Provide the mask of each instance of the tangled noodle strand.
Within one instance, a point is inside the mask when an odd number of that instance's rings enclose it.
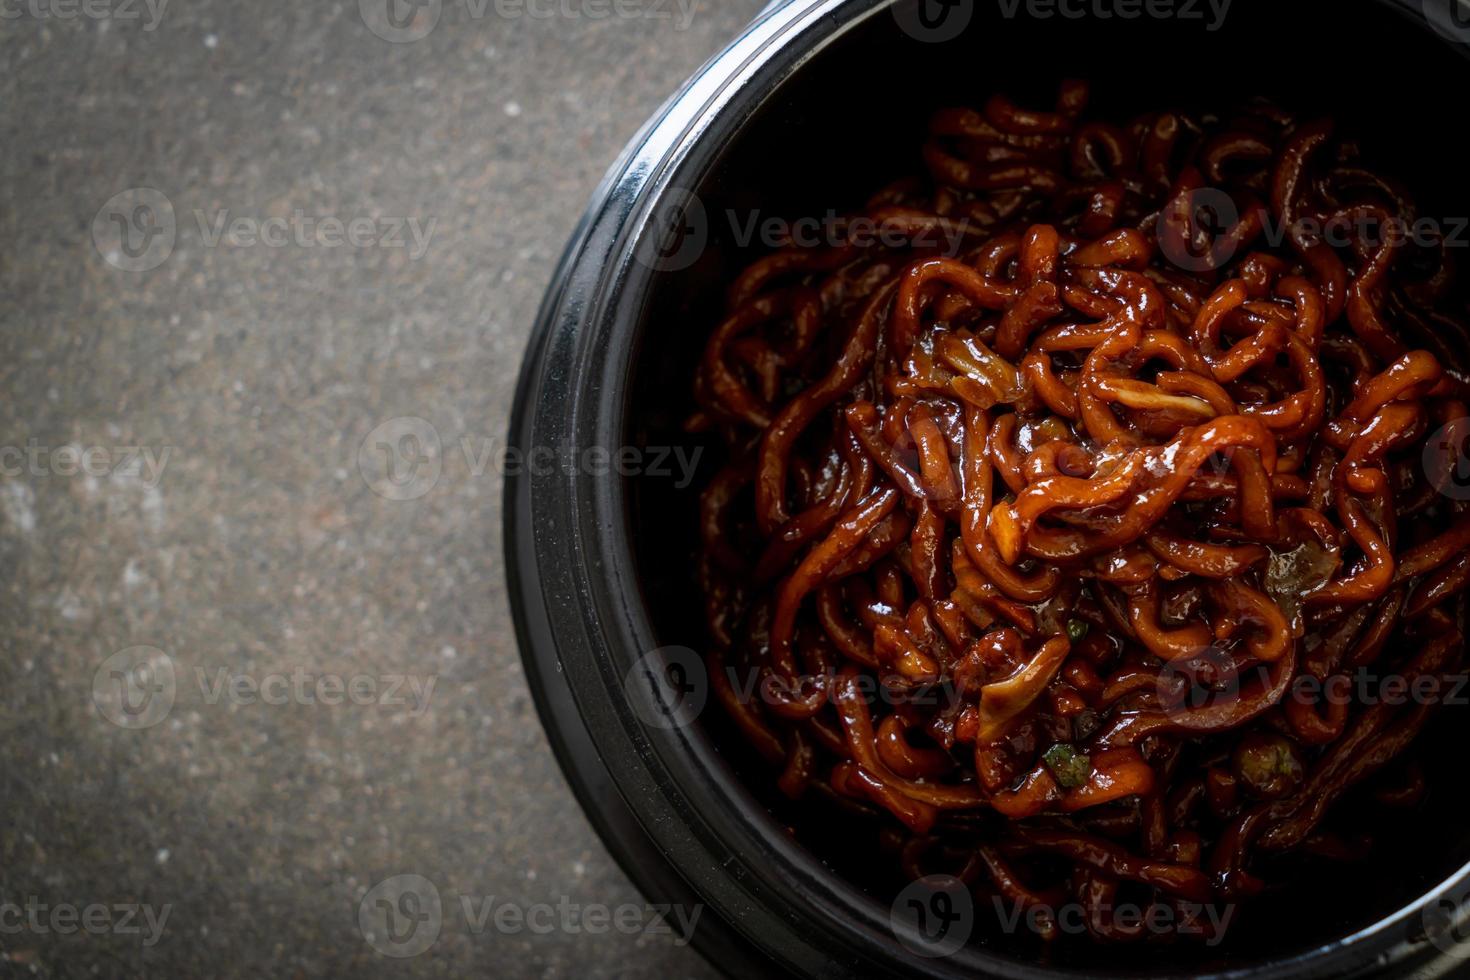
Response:
[[[1119,887],[1143,888],[1163,904],[1237,898],[1264,888],[1257,862],[1271,853],[1351,851],[1328,825],[1331,806],[1355,785],[1376,777],[1383,802],[1413,803],[1420,778],[1405,750],[1430,717],[1430,705],[1365,698],[1342,683],[1364,666],[1411,681],[1439,678],[1460,666],[1470,572],[1470,515],[1453,497],[1422,490],[1423,472],[1453,472],[1467,434],[1466,389],[1464,327],[1447,312],[1455,279],[1446,254],[1375,233],[1416,218],[1406,194],[1364,169],[1327,120],[1301,122],[1261,102],[1224,121],[1163,112],[1120,125],[1084,119],[1088,86],[1066,82],[1053,111],[1029,111],[1004,98],[935,114],[922,154],[928,175],[883,189],[860,216],[892,233],[875,244],[781,248],[736,279],[698,368],[693,429],[721,433],[731,453],[703,494],[701,575],[713,647],[707,660],[717,697],[793,798],[814,794],[891,823],[884,836],[909,875],[936,868],[1031,908],[1078,900],[1095,938],[1128,942],[1143,934],[1107,914]],[[1212,232],[1200,226],[1201,207],[1229,218]]]

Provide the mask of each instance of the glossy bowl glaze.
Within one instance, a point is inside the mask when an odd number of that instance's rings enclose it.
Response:
[[[906,0],[819,0],[775,5],[689,81],[638,134],[608,173],[556,271],[523,365],[510,439],[530,459],[588,460],[587,450],[639,449],[641,465],[622,475],[606,465],[534,465],[506,480],[505,531],[512,600],[524,662],[548,736],[581,802],[610,849],[652,901],[702,906],[693,941],[714,963],[734,975],[1079,977],[1083,976],[1296,977],[1445,974],[1470,952],[1452,941],[1470,886],[1470,839],[1463,788],[1436,797],[1371,865],[1268,898],[1229,946],[1095,950],[1055,956],[977,925],[970,943],[948,956],[915,956],[891,913],[891,895],[865,876],[871,845],[771,796],[770,779],[731,738],[698,673],[702,627],[692,565],[697,487],[653,459],[668,446],[699,456],[706,476],[714,450],[681,431],[693,365],[730,276],[760,248],[741,239],[744,217],[844,212],[889,178],[917,170],[916,151],[928,112],[941,104],[975,103],[994,90],[1045,103],[1062,76],[1093,79],[1095,103],[1114,116],[1162,104],[1218,105],[1247,91],[1273,96],[1305,112],[1331,114],[1389,153],[1382,169],[1410,177],[1429,214],[1469,214],[1455,157],[1444,144],[1445,105],[1465,91],[1466,61],[1451,26],[1430,27],[1418,2],[1236,0],[1214,30],[1208,20],[1037,19],[996,0],[924,8]],[[1446,767],[1458,764],[1458,739],[1438,734]]]

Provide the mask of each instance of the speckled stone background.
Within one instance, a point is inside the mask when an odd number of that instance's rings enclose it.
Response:
[[[500,555],[500,478],[486,453],[502,444],[521,353],[552,264],[600,176],[627,138],[684,77],[740,30],[760,0],[428,0],[275,0],[11,0],[0,26],[0,618],[0,977],[710,976],[710,967],[664,934],[563,928],[496,927],[498,908],[642,906],[581,815],[547,748],[518,663]],[[441,900],[433,946],[408,958],[373,931],[374,886],[397,875],[421,875]],[[385,445],[432,470],[385,474]],[[401,926],[423,910],[388,887]]]

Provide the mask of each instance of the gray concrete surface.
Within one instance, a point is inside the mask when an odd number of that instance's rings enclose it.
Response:
[[[760,0],[532,0],[422,0],[419,20],[397,29],[381,17],[387,0],[171,0],[7,0],[0,8],[0,742],[0,977],[711,976],[698,955],[651,930],[639,898],[588,828],[547,749],[518,661],[502,578],[499,477],[485,455],[502,441],[519,361],[550,268],[600,175],[642,120],[757,9]],[[425,471],[389,471],[386,451],[429,462]]]

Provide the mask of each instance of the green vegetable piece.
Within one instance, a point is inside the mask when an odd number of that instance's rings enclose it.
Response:
[[[1077,752],[1070,744],[1056,743],[1043,753],[1043,760],[1062,787],[1071,789],[1084,785],[1092,774],[1093,768],[1089,755]]]

